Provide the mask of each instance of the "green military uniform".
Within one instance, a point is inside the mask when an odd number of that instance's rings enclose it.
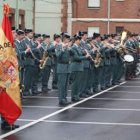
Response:
[[[120,83],[121,81],[121,79],[125,72],[125,67],[123,58],[124,54],[123,50],[121,53],[117,52],[117,66],[119,69],[118,68],[117,78],[117,82]]]
[[[25,65],[24,80],[24,93],[22,94],[27,95],[32,94],[32,89],[34,78],[35,74],[34,76],[35,64],[35,63],[39,63],[39,61],[35,58],[34,57],[32,53],[35,53],[36,49],[35,50],[35,46],[33,42],[33,41],[27,38],[25,38],[22,42],[22,43],[26,48],[27,46],[27,45],[31,48],[32,52],[27,53],[25,57]]]
[[[103,91],[106,87],[105,82],[105,74],[106,76],[105,69],[105,48],[102,43],[99,43],[100,48],[101,60],[99,67],[100,71],[99,79],[100,85],[100,87]]]
[[[103,61],[101,61],[98,67],[95,67],[95,76],[93,86],[93,91],[95,92],[99,92],[100,91],[99,86],[99,85],[101,81],[101,69],[103,65]],[[100,57],[101,57],[100,48],[100,43],[98,42],[96,42],[96,47],[98,47],[99,51],[100,52],[95,51],[94,55],[96,56],[94,56],[96,59],[97,53],[100,53]]]
[[[36,47],[41,43],[37,42],[34,42],[34,52],[33,53],[35,57],[37,60],[36,62],[35,60],[34,71],[33,72],[34,74],[32,88],[32,93],[33,95],[41,93],[38,91],[38,86],[39,80],[41,76],[40,66],[39,68],[40,62],[38,61],[42,59],[43,51],[42,47],[38,48]]]
[[[58,78],[57,73],[57,59],[56,55],[55,50],[56,49],[58,45],[54,46],[55,45],[51,44],[48,50],[51,56],[52,64],[53,74],[52,87],[52,88],[57,89],[58,88],[57,85]]]
[[[14,41],[14,42],[16,50],[17,58],[18,58],[19,70],[20,83],[20,87],[21,87],[25,84],[23,83],[24,77],[24,66],[26,53],[25,50],[26,50],[25,46],[23,46],[21,42],[17,40]]]
[[[73,55],[72,57],[71,70],[73,74],[73,78],[72,89],[71,95],[72,97],[72,101],[78,101],[80,98],[81,88],[81,84],[82,86],[81,82],[83,82],[82,79],[82,72],[84,71],[84,67],[83,60],[84,60],[88,59],[84,56],[83,57],[83,53],[81,47],[75,44],[74,44],[71,49],[71,51]]]
[[[57,68],[58,82],[59,98],[59,104],[67,104],[67,90],[68,82],[70,71],[70,52],[68,48],[62,49],[62,45],[58,45],[56,49],[57,63]]]
[[[90,73],[90,60],[86,59],[87,60],[83,60],[84,68],[83,72],[82,73],[82,81],[81,85],[82,83],[81,88],[80,92],[81,91],[80,95],[81,93],[81,97],[86,97],[86,94],[90,94],[91,96],[91,93],[89,87]],[[81,40],[80,46],[83,52],[83,56],[85,51],[86,49],[90,54],[90,49],[91,49],[85,41]]]
[[[106,46],[105,51],[105,76],[104,74],[105,80],[105,88],[107,88],[111,86],[111,61],[110,50],[111,52],[110,48],[107,48]]]
[[[44,51],[44,53],[48,53],[46,54],[47,56],[46,60],[47,58],[47,60],[45,64],[43,69],[42,70],[42,91],[47,92],[48,90],[48,84],[51,71],[52,65],[52,56],[50,51],[49,50],[51,44],[48,44],[44,42],[41,44]]]
[[[111,67],[112,75],[111,73],[112,77],[112,85],[116,85],[117,83],[117,75],[118,71],[117,66],[117,53],[115,49],[116,48],[112,48],[110,51],[111,61]]]

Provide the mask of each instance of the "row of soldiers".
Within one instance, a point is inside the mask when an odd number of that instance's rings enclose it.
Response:
[[[33,95],[37,95],[41,92],[38,91],[38,83],[40,80],[42,87],[42,92],[44,93],[49,91],[48,84],[51,72],[52,70],[53,72],[52,88],[57,89],[58,87],[59,97],[59,105],[68,105],[70,102],[67,101],[67,97],[68,85],[71,85],[71,101],[74,102],[80,101],[80,97],[84,98],[106,89],[114,85],[120,84],[122,77],[125,73],[126,79],[130,79],[136,76],[135,74],[136,68],[139,58],[139,54],[140,40],[138,36],[139,35],[128,33],[127,39],[124,41],[124,45],[120,46],[119,37],[115,34],[102,36],[98,33],[94,33],[92,37],[88,38],[87,36],[87,32],[85,31],[77,33],[73,38],[67,33],[62,33],[61,35],[55,34],[53,43],[50,40],[50,35],[44,34],[42,36],[39,34],[34,34],[32,29],[16,30],[13,26],[12,31],[19,65],[20,79],[20,87],[22,90],[22,96]],[[14,125],[10,126],[5,119],[1,117],[1,129],[6,130],[13,130],[19,127],[19,125]],[[124,58],[124,54],[131,54],[134,58],[134,62],[130,63],[125,63]]]
[[[72,37],[67,33],[58,34],[54,34],[53,42],[50,41],[50,35],[44,34],[42,36],[39,34],[34,34],[33,30],[29,29],[21,30],[16,30],[14,29],[12,30],[15,41],[15,45],[19,64],[20,78],[20,83],[22,91],[24,96],[33,95],[37,95],[41,93],[38,90],[38,83],[40,80],[43,94],[44,93],[49,91],[48,84],[51,72],[53,70],[53,75],[52,86],[53,90],[58,88],[59,96],[59,105],[66,105],[71,103],[67,101],[67,97],[68,85],[72,84],[71,85],[71,101],[74,102],[80,101],[80,98],[85,98],[96,93],[106,89],[114,85],[120,84],[122,76],[123,76],[126,69],[126,78],[129,79],[135,76],[135,72],[137,60],[137,52],[139,45],[138,35],[132,35],[130,32],[126,41],[125,42],[125,46],[119,46],[119,40],[117,34],[107,35],[102,36],[97,33],[93,33],[93,37],[88,38],[87,31],[79,32],[74,36]],[[127,53],[131,53],[135,59],[134,63],[128,64],[127,68],[122,57]]]

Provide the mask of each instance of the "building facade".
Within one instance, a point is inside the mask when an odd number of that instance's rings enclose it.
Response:
[[[60,34],[62,32],[67,32],[67,30],[70,34],[72,30],[71,27],[71,19],[72,15],[71,8],[72,8],[71,4],[71,0],[37,0],[35,2],[35,32],[44,34],[42,33],[50,34],[52,37],[54,34],[55,33]]]
[[[33,28],[33,18],[34,20],[33,13],[33,0],[0,0],[0,23],[1,23],[3,15],[3,4],[4,2],[9,4],[10,8],[10,12],[9,16],[11,24],[11,26],[16,26],[17,28],[20,27],[22,29],[26,28],[24,27],[29,28]]]
[[[127,29],[132,32],[139,33],[140,33],[140,0],[72,0],[72,12],[73,10],[72,17],[72,32],[74,35],[77,31],[82,30],[88,30],[89,37],[90,36],[92,36],[93,32],[98,32],[102,34],[111,33],[120,33],[124,28]]]

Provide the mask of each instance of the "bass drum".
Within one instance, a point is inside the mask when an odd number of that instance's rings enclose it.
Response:
[[[134,57],[132,55],[128,54],[123,56],[125,57],[124,58],[125,62],[130,63],[134,62]]]

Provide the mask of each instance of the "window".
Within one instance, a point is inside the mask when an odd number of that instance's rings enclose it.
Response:
[[[94,32],[97,33],[101,32],[100,31],[99,27],[88,27],[88,36],[91,37],[92,37]]]
[[[88,7],[91,8],[96,8],[100,7],[100,0],[88,0]]]
[[[121,34],[124,29],[124,27],[119,26],[117,27],[116,28],[116,32],[117,34]]]

